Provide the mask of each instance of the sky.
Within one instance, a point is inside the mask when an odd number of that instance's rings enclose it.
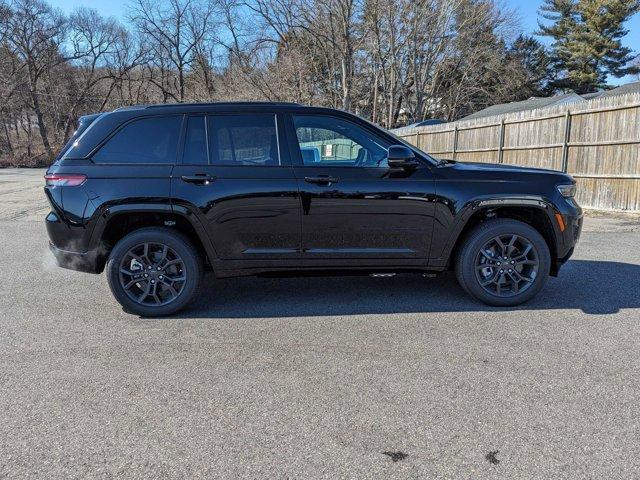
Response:
[[[114,16],[118,18],[123,19],[126,14],[128,0],[48,0],[51,4],[67,13],[80,6],[97,9],[102,15],[109,16]],[[519,18],[522,28],[526,33],[533,34],[538,27],[538,9],[544,0],[501,0],[506,9],[513,10]],[[629,32],[623,41],[624,44],[636,51],[640,51],[640,12],[630,19],[626,25]],[[616,85],[626,83],[633,80],[632,78],[624,78],[620,79],[610,78],[609,83]],[[546,42],[545,38],[540,39]]]

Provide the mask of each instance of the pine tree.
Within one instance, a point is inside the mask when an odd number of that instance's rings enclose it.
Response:
[[[552,80],[551,76],[550,59],[546,48],[541,42],[532,37],[520,34],[509,48],[507,54],[507,60],[510,65],[510,82],[513,90],[514,100],[521,100],[526,99],[532,96],[544,96],[550,93],[549,88],[549,84]]]
[[[551,84],[557,89],[571,89],[579,93],[593,92],[600,88],[606,88],[606,81],[608,76],[620,77],[639,72],[638,67],[630,65],[635,56],[631,49],[623,46],[621,40],[628,32],[624,27],[624,23],[640,9],[640,0],[546,0],[540,10],[541,17],[551,22],[548,26],[540,22],[539,34],[553,38],[551,55],[554,68],[558,71],[558,79]]]

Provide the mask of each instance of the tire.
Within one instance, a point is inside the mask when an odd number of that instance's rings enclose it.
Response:
[[[456,275],[459,283],[468,294],[486,304],[505,307],[519,305],[531,299],[541,290],[548,278],[551,262],[549,247],[540,233],[528,224],[512,219],[494,219],[485,222],[474,228],[465,238],[457,254],[455,261]],[[496,254],[500,251],[508,258]]]
[[[112,250],[107,261],[106,270],[108,283],[113,295],[127,312],[146,317],[166,316],[180,311],[193,299],[199,288],[203,273],[203,261],[197,250],[188,238],[179,232],[164,228],[151,227],[139,229],[123,237]],[[151,292],[142,301],[138,299],[148,291]]]

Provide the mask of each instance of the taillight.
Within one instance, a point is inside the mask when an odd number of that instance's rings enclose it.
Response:
[[[82,184],[87,179],[86,175],[80,174],[48,174],[44,176],[45,180],[47,186],[78,186]]]

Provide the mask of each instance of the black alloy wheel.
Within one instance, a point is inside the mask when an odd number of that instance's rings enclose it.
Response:
[[[123,257],[120,265],[119,276],[120,284],[131,300],[144,306],[162,306],[170,303],[178,298],[184,287],[188,275],[182,258],[171,248],[167,245],[159,243],[146,242],[130,248]]]
[[[539,264],[538,255],[535,247],[528,239],[516,234],[497,235],[486,243],[479,251],[476,257],[476,273],[479,284],[488,293],[501,297],[508,297],[517,295],[525,291],[533,285],[537,276]]]
[[[114,296],[127,312],[145,316],[163,316],[173,314],[186,306],[195,296],[199,287],[203,273],[203,259],[190,239],[181,233],[172,229],[156,227],[148,227],[133,231],[121,239],[111,251],[106,267],[108,283]]]
[[[515,306],[530,300],[542,289],[549,275],[551,264],[550,249],[541,233],[532,226],[519,220],[503,218],[497,218],[484,221],[467,233],[455,257],[455,268],[458,281],[466,292],[484,303],[495,306]]]

